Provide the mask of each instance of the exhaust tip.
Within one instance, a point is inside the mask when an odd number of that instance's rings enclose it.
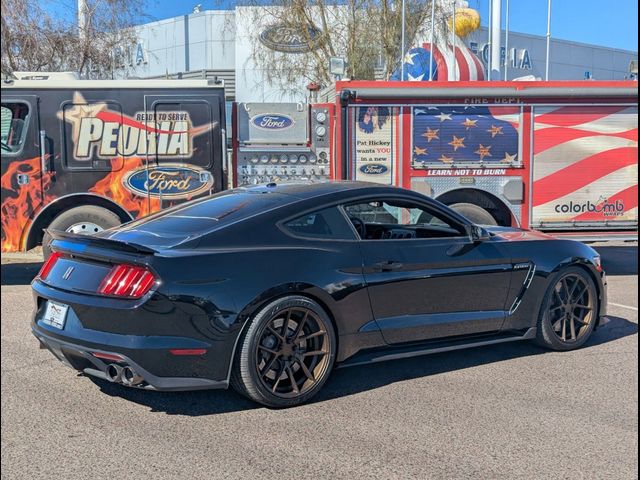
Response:
[[[121,378],[123,384],[130,386],[134,386],[138,385],[144,381],[143,377],[138,374],[133,368],[127,366],[122,369]]]
[[[116,364],[109,364],[106,369],[105,373],[109,381],[116,383],[120,383],[122,379],[122,374],[123,368]]]

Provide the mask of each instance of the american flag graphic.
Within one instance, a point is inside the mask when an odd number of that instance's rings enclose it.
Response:
[[[441,165],[455,165],[467,163],[509,166],[519,163],[519,131],[520,111],[519,107],[457,106],[450,107],[421,106],[413,108],[413,148],[412,163],[414,167]]]
[[[455,37],[455,55],[452,44],[441,41],[433,43],[433,62],[430,61],[431,53],[431,42],[424,42],[420,46],[410,49],[403,59],[404,67],[404,76],[401,80],[410,81],[429,81],[429,66],[432,65],[432,79],[440,81],[463,81],[484,80],[484,68],[479,58],[465,45],[463,41]],[[400,80],[402,73],[400,66],[391,76],[391,80]]]
[[[476,80],[480,81],[484,80],[484,68],[479,58],[457,37],[455,37],[455,55],[453,46],[450,43],[445,45],[434,43],[433,48],[433,54],[437,64],[438,79],[442,81],[471,81]],[[424,43],[424,48],[430,52],[430,43]]]
[[[608,222],[637,222],[638,192],[638,118],[637,106],[565,106],[561,107],[536,107],[534,113],[533,172],[533,206],[532,225],[537,226],[548,224],[568,222],[582,224]]]

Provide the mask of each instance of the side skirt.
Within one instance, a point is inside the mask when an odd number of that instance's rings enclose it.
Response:
[[[336,368],[341,368],[380,362],[458,350],[477,347],[531,339],[535,338],[536,334],[536,328],[532,327],[522,332],[503,332],[484,336],[446,340],[403,346],[389,347],[361,352],[336,366]]]

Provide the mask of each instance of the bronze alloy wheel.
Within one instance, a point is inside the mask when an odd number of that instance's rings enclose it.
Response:
[[[596,301],[594,292],[590,285],[583,276],[570,272],[559,279],[553,289],[546,313],[554,334],[559,341],[570,344],[577,342],[590,333],[595,314]]]
[[[279,311],[265,324],[259,335],[255,355],[256,368],[262,385],[276,396],[284,398],[295,398],[308,392],[316,385],[317,379],[323,378],[330,364],[330,340],[324,320],[311,309],[296,306]]]

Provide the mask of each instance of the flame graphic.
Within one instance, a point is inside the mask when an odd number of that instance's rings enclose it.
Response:
[[[11,162],[0,180],[1,188],[10,192],[2,203],[1,210],[2,237],[1,242],[1,252],[16,252],[23,249],[23,235],[31,224],[34,215],[38,209],[56,198],[55,196],[47,193],[52,183],[54,172],[48,172],[43,175],[41,169],[40,156],[29,159]],[[17,185],[16,180],[18,174],[28,175],[29,183],[22,185]]]
[[[105,177],[96,183],[89,191],[111,199],[133,215],[134,218],[138,218],[160,210],[160,200],[156,198],[151,198],[139,196],[126,189],[124,185],[124,177],[132,170],[145,166],[144,158],[138,157],[131,157],[125,158],[119,157],[111,158],[112,171]],[[119,167],[124,164],[123,168]]]

